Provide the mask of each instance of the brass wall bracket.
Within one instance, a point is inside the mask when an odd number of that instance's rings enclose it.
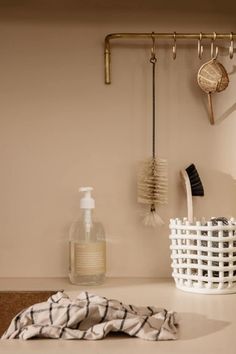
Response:
[[[151,32],[149,33],[116,33],[108,34],[105,38],[104,58],[105,78],[105,84],[111,84],[111,40],[120,39],[147,39],[151,41],[154,36],[157,39],[176,40],[174,41],[181,40],[200,40],[208,39],[212,41],[216,39],[219,40],[225,40],[229,41],[230,45],[230,58],[232,59],[233,48],[232,43],[236,38],[236,34],[232,33],[233,32],[227,33],[215,33],[217,32],[205,33],[200,32],[198,33],[175,33],[177,32],[169,33],[159,33]]]

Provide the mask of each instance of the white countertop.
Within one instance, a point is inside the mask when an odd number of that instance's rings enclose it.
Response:
[[[103,285],[94,287],[86,287],[88,291],[112,298],[116,298],[123,302],[138,305],[154,305],[178,312],[180,319],[178,340],[174,341],[151,342],[120,335],[112,335],[101,341],[90,341],[42,340],[32,340],[28,341],[14,340],[0,340],[0,354],[16,354],[41,353],[46,354],[72,354],[76,353],[89,354],[112,354],[121,353],[150,354],[154,353],[169,354],[187,353],[192,354],[208,354],[215,353],[236,354],[236,294],[222,295],[202,295],[183,292],[176,289],[173,281],[169,279],[127,278],[109,278]],[[64,289],[67,294],[73,298],[84,288],[70,284],[66,278],[31,279],[11,278],[13,279],[0,278],[0,291],[9,290],[59,290]]]

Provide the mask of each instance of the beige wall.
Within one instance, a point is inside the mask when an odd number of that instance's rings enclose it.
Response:
[[[196,164],[204,185],[206,194],[205,198],[195,202],[195,216],[236,215],[236,165],[235,140],[236,132],[235,63],[236,57],[230,61],[224,48],[220,48],[221,58],[230,74],[230,87],[223,93],[214,95],[215,111],[219,123],[213,127],[208,122],[206,111],[206,97],[196,85],[196,73],[201,64],[209,58],[209,46],[205,50],[202,62],[197,58],[196,43],[178,43],[177,58],[175,62],[171,59],[171,45],[160,44],[158,55],[157,94],[157,151],[159,156],[167,158],[169,163],[169,205],[161,208],[160,212],[166,223],[164,227],[156,230],[145,228],[141,222],[140,215],[142,207],[136,204],[136,171],[138,162],[150,154],[151,102],[149,52],[147,41],[141,45],[134,41],[116,42],[112,49],[112,85],[105,86],[103,80],[103,39],[107,33],[125,31],[236,31],[235,12],[230,3],[226,9],[216,2],[198,2],[189,9],[187,3],[180,3],[167,10],[163,1],[159,6],[153,1],[117,2],[102,2],[91,1],[82,7],[74,1],[0,1],[0,159],[1,163],[0,184],[0,276],[67,276],[68,258],[68,227],[79,213],[79,199],[77,188],[83,185],[91,185],[95,188],[96,214],[106,227],[108,244],[108,274],[114,276],[170,276],[170,267],[168,229],[168,218],[186,215],[184,191],[180,183],[179,170],[192,162]]]

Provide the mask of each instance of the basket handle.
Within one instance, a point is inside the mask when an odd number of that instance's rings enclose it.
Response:
[[[209,116],[211,125],[214,125],[215,124],[214,115],[213,109],[212,98],[211,92],[209,92],[208,95],[208,104]]]

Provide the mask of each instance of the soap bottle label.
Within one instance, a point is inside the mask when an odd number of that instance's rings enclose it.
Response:
[[[71,250],[74,257],[74,269],[75,273],[79,276],[83,276],[96,275],[105,273],[106,269],[105,265],[106,253],[106,245],[105,241],[101,241],[97,242],[75,242],[72,250]]]

